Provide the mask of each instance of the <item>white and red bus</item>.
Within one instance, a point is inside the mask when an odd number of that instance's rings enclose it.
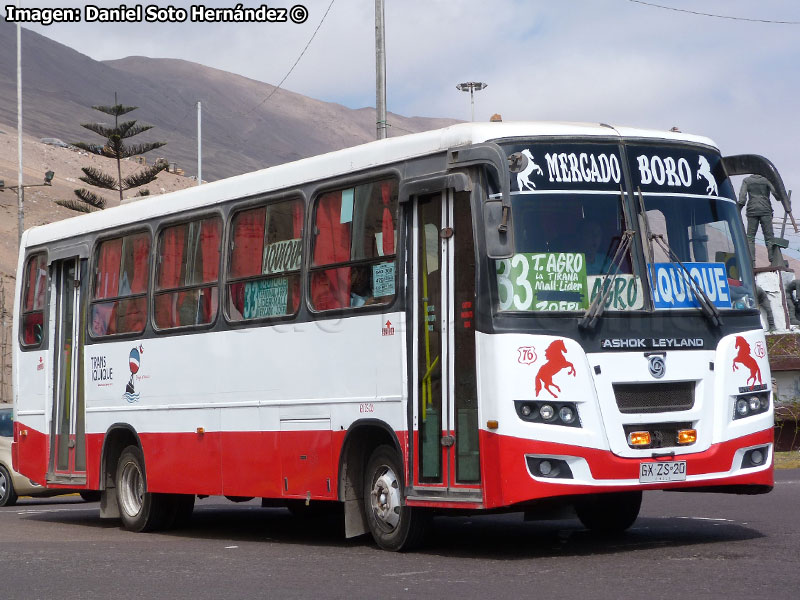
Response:
[[[770,376],[747,244],[729,176],[761,172],[785,195],[780,178],[768,160],[755,156],[722,157],[711,140],[691,135],[584,124],[489,123],[469,124],[366,144],[31,229],[22,236],[14,315],[17,338],[14,365],[14,467],[43,486],[101,491],[101,515],[136,531],[169,528],[190,516],[197,494],[264,499],[265,505],[344,505],[346,536],[371,532],[380,547],[397,550],[418,544],[431,512],[507,510],[542,516],[553,507],[570,508],[591,529],[623,530],[635,521],[645,489],[761,493],[772,489],[773,415]]]

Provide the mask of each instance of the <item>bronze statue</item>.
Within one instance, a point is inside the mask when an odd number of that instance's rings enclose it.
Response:
[[[773,217],[773,211],[770,199],[770,193],[777,197],[774,187],[765,177],[758,175],[750,175],[744,179],[739,193],[738,204],[740,208],[746,205],[747,229],[747,237],[753,266],[755,267],[755,235],[760,224],[767,248],[770,265],[774,264],[775,240],[772,221]]]

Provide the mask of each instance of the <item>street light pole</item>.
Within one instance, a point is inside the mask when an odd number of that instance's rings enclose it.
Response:
[[[456,87],[459,91],[470,92],[471,112],[471,121],[475,122],[474,121],[474,91],[479,91],[484,89],[489,85],[483,82],[465,82],[459,83]]]
[[[375,32],[376,54],[376,113],[377,139],[384,139],[387,137],[386,126],[386,71],[385,48],[384,33],[385,29],[384,14],[384,0],[375,0]]]
[[[22,109],[21,57],[21,26],[19,20],[16,25],[17,29],[17,92],[18,114],[18,153],[19,169],[18,176],[19,186],[17,191],[18,195],[18,245],[21,245],[21,239],[24,228],[24,212],[23,205],[24,197],[23,174]],[[20,0],[17,0],[17,9],[20,9]]]
[[[199,100],[197,103],[197,184],[198,186],[202,184],[202,165],[201,136],[201,103]]]

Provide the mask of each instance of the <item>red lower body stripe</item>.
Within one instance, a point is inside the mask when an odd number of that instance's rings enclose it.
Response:
[[[346,431],[271,431],[265,432],[141,433],[148,487],[150,492],[288,498],[337,499],[339,462]],[[687,475],[701,479],[680,482],[638,485],[639,468],[642,458],[621,458],[608,451],[504,436],[481,430],[480,453],[484,508],[504,507],[546,497],[636,489],[662,489],[720,485],[773,486],[772,468],[735,471],[730,475],[736,451],[740,448],[773,443],[773,431],[768,430],[718,444],[703,452],[676,457],[687,462]],[[591,485],[536,480],[529,474],[525,457],[530,454],[572,457],[581,457],[587,463],[592,479]],[[50,447],[47,436],[28,427],[14,423],[18,429],[14,449],[17,469],[39,484],[45,483]],[[87,489],[98,489],[104,434],[87,434],[86,439]],[[459,503],[452,507],[474,508],[478,506]],[[398,432],[398,439],[405,440],[404,432]],[[445,499],[437,504],[448,505]]]

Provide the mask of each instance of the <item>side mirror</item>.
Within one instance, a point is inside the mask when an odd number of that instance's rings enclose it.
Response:
[[[448,167],[452,169],[469,166],[479,166],[493,169],[496,173],[501,192],[501,197],[497,199],[489,199],[485,201],[483,212],[485,237],[487,256],[491,259],[504,259],[511,258],[514,253],[514,241],[511,212],[509,169],[509,160],[502,149],[496,143],[486,142],[464,147],[451,148],[448,152]]]
[[[487,256],[492,259],[507,259],[513,256],[514,242],[512,216],[509,207],[505,206],[502,199],[488,199],[483,206],[483,215]]]

